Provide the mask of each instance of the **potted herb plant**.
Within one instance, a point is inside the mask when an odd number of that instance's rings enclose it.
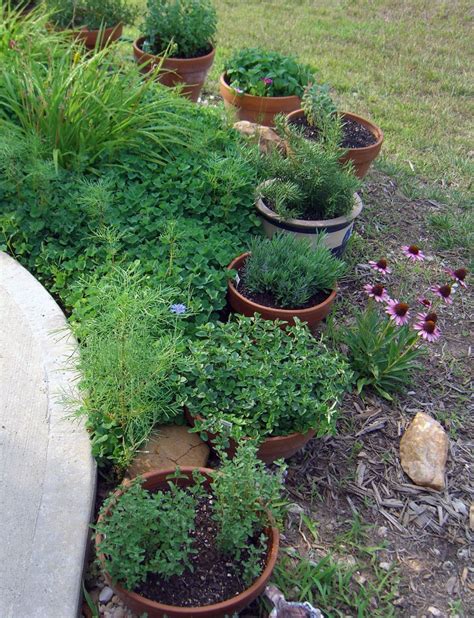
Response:
[[[328,315],[336,296],[336,281],[344,273],[345,267],[344,263],[332,254],[325,244],[323,234],[319,235],[314,248],[307,239],[298,239],[292,235],[277,233],[271,239],[255,237],[250,245],[250,252],[239,255],[229,266],[229,270],[237,271],[235,279],[228,280],[228,294],[230,305],[234,311],[250,317],[257,313],[266,319],[278,319],[293,325],[295,317],[312,327]]]
[[[214,45],[217,23],[216,11],[210,0],[147,0],[147,12],[142,29],[142,36],[133,43],[134,54],[142,72],[146,73],[159,66],[158,80],[165,85],[171,87],[184,83],[183,94],[192,100],[197,101],[209,70],[214,60],[215,50]]]
[[[381,149],[384,137],[381,129],[369,120],[355,114],[347,112],[338,112],[331,96],[327,85],[311,84],[305,90],[302,100],[302,108],[288,114],[288,122],[301,128],[306,138],[310,140],[322,140],[328,132],[338,132],[339,144],[344,151],[340,159],[341,163],[351,161],[357,176],[361,179],[366,175],[372,163],[379,154]]]
[[[342,254],[352,232],[354,221],[362,210],[362,201],[356,192],[360,184],[349,162],[341,166],[339,162],[340,150],[337,143],[326,144],[316,141],[306,140],[298,129],[290,126],[285,127],[285,121],[279,118],[277,122],[278,131],[286,137],[288,156],[275,148],[265,156],[257,156],[256,161],[262,181],[257,190],[257,210],[262,219],[266,235],[271,237],[278,231],[295,235],[299,238],[308,238],[316,246],[319,233],[325,232],[325,243],[338,257]]]
[[[71,30],[75,38],[83,42],[88,49],[102,48],[116,40],[122,35],[123,25],[132,23],[135,18],[136,11],[129,4],[126,0],[46,0],[47,7],[52,13],[52,20],[55,26],[59,28]]]
[[[149,473],[122,486],[103,504],[96,528],[96,543],[98,555],[107,580],[117,594],[132,611],[150,618],[166,616],[214,616],[235,615],[262,593],[275,565],[279,543],[279,533],[274,524],[275,504],[280,501],[283,467],[271,475],[255,457],[256,447],[248,442],[238,448],[233,461],[222,452],[222,464],[218,471],[204,468],[184,467],[178,470],[162,470]]]
[[[301,98],[305,87],[312,78],[312,71],[309,66],[299,63],[295,58],[272,51],[268,51],[258,48],[247,48],[237,52],[226,62],[223,73],[220,78],[220,92],[226,106],[235,109],[240,120],[245,120],[258,123],[267,126],[272,126],[276,115],[280,113],[287,114],[301,106]]]
[[[314,338],[309,329],[296,318],[294,325],[282,330],[277,322],[265,320],[257,315],[252,318],[238,315],[228,323],[209,323],[198,330],[196,340],[189,343],[189,356],[183,360],[180,372],[183,382],[181,388],[181,401],[185,407],[188,420],[212,444],[217,436],[228,436],[230,452],[235,449],[235,442],[243,438],[253,438],[259,442],[258,456],[267,463],[293,455],[315,435],[322,436],[334,431],[339,398],[347,386],[350,376],[346,361]]]

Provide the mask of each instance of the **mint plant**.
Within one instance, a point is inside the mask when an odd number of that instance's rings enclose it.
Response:
[[[307,239],[299,239],[290,234],[278,233],[270,239],[254,237],[249,246],[250,255],[246,260],[242,273],[246,289],[253,293],[270,293],[278,303],[280,308],[298,308],[304,305],[318,292],[328,292],[334,289],[337,279],[341,277],[345,270],[345,264],[331,253],[325,244],[323,233],[319,235],[314,245]]]
[[[283,96],[302,96],[305,87],[312,78],[312,69],[307,65],[299,63],[295,58],[272,51],[267,51],[260,48],[246,48],[234,53],[224,66],[224,70],[227,78],[228,84],[240,94],[247,94],[266,97]]]
[[[202,475],[197,472],[193,474],[194,483],[185,489],[179,488],[173,481],[179,474],[179,470],[168,478],[169,489],[152,493],[142,488],[140,478],[135,479],[118,497],[112,494],[101,507],[101,519],[94,528],[102,536],[97,550],[105,555],[107,571],[113,580],[132,590],[151,574],[156,574],[166,580],[174,575],[180,576],[187,569],[192,569],[190,559],[196,550],[193,546],[196,507],[207,495],[211,498],[210,509],[219,531],[215,543],[225,559],[233,561],[235,574],[249,586],[262,572],[261,564],[268,545],[268,538],[265,530],[281,517],[283,503],[281,493],[285,467],[282,463],[272,474],[256,456],[257,446],[249,440],[238,446],[234,459],[230,460],[224,452],[220,453],[223,465],[212,474],[210,489],[204,489]]]
[[[209,53],[214,45],[217,26],[217,14],[211,0],[147,0],[147,11],[141,31],[145,38],[143,45],[143,51],[156,55],[161,55],[166,52],[169,57],[184,58],[191,58]]]
[[[282,436],[297,432],[304,433],[314,428],[318,435],[326,435],[334,430],[338,407],[338,401],[350,382],[351,374],[345,360],[338,354],[329,350],[323,341],[317,341],[306,326],[299,322],[283,331],[277,322],[263,320],[259,317],[249,318],[238,316],[232,321],[206,324],[196,332],[197,338],[188,344],[189,354],[179,365],[182,382],[180,399],[194,417],[200,416],[203,420],[196,423],[197,431],[220,433],[230,426],[230,436],[237,440],[246,436],[261,441],[270,436]]]

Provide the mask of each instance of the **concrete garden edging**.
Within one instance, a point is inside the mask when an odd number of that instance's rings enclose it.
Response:
[[[76,351],[76,342],[67,327],[65,316],[51,296],[31,274],[7,254],[0,252],[0,617],[5,618],[27,617],[72,618],[78,615],[81,598],[81,582],[89,536],[89,525],[95,498],[96,466],[91,454],[89,437],[82,423],[66,417],[67,411],[59,399],[62,392],[75,393],[75,374],[70,369],[70,362]]]

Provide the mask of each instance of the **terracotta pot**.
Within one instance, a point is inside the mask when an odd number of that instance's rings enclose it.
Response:
[[[314,435],[316,430],[310,430],[303,434],[295,432],[286,436],[279,436],[267,438],[261,444],[257,452],[257,456],[265,463],[269,464],[280,458],[287,459],[294,455],[298,451],[305,446]],[[195,422],[203,420],[201,416],[193,416],[190,412],[187,407],[184,407],[185,415],[189,424],[194,428]],[[218,434],[210,432],[205,432],[207,436],[206,442],[213,448]],[[234,440],[230,439],[230,445],[227,452],[231,458],[235,453],[237,446]]]
[[[126,605],[130,609],[139,615],[147,614],[149,618],[176,617],[219,617],[227,615],[231,616],[237,613],[247,606],[263,592],[273,570],[277,559],[279,544],[279,530],[273,527],[266,530],[268,537],[268,550],[264,570],[258,578],[248,589],[236,596],[220,603],[198,607],[182,607],[165,605],[148,599],[136,593],[127,590],[112,581],[106,570],[106,560],[104,555],[98,552],[98,556],[102,566],[107,582]],[[174,468],[146,473],[142,475],[144,488],[151,490],[168,489],[168,484],[166,479],[175,472]],[[193,484],[192,474],[195,469],[202,473],[207,479],[206,485],[209,486],[212,470],[206,468],[186,467],[182,466],[180,470],[181,475],[187,478],[172,479],[174,483],[180,487],[187,487]],[[95,540],[97,548],[101,540],[101,535],[97,534]],[[123,493],[123,489],[118,489],[114,494],[117,498]],[[109,514],[112,507],[100,516],[99,521]]]
[[[308,238],[311,242],[316,242],[317,234],[324,232],[326,235],[325,240],[326,244],[336,256],[340,257],[343,254],[352,232],[355,219],[359,216],[363,208],[363,203],[358,195],[354,193],[354,207],[351,213],[348,215],[326,220],[281,219],[275,212],[266,206],[262,199],[258,198],[256,204],[258,212],[262,219],[265,235],[270,238],[277,232],[290,233],[302,238],[303,237]]]
[[[266,320],[282,320],[294,326],[294,318],[297,317],[302,321],[307,323],[309,327],[313,327],[327,316],[331,309],[335,299],[337,290],[335,289],[329,294],[326,300],[321,303],[305,309],[281,309],[273,308],[258,304],[247,298],[238,291],[233,280],[228,280],[228,297],[230,305],[235,312],[250,317],[257,313]],[[250,253],[244,253],[233,260],[227,270],[237,270],[243,266]]]
[[[198,100],[200,94],[208,73],[213,63],[215,54],[215,48],[209,53],[203,56],[188,59],[172,58],[162,58],[142,51],[142,45],[146,37],[141,37],[133,43],[134,55],[142,73],[147,73],[153,69],[153,67],[162,63],[161,68],[158,74],[158,80],[163,84],[169,87],[173,87],[180,84],[187,84],[183,91],[183,95],[195,102]]]
[[[75,30],[71,31],[71,35],[77,40],[83,42],[87,49],[95,49],[100,35],[102,34],[98,48],[102,49],[109,45],[121,37],[123,30],[123,24],[118,24],[102,31],[100,30],[90,30],[86,28],[82,28],[79,30]]]
[[[361,179],[365,177],[373,161],[376,159],[380,152],[384,138],[382,130],[377,126],[368,120],[355,114],[347,112],[342,112],[343,118],[356,121],[366,127],[376,138],[376,142],[370,146],[358,148],[349,148],[344,156],[340,160],[341,164],[347,161],[352,161],[356,176]],[[290,113],[287,117],[288,121],[294,120],[305,117],[303,109],[299,109]]]
[[[263,97],[244,94],[239,94],[227,84],[225,73],[220,76],[220,93],[224,100],[224,103],[227,108],[233,108],[237,110],[237,115],[240,120],[245,120],[267,126],[274,126],[274,118],[278,113],[288,114],[301,106],[301,101],[299,97],[295,96],[273,97]]]

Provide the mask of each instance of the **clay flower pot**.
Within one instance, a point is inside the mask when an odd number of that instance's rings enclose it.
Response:
[[[384,136],[382,130],[377,126],[368,120],[355,114],[347,112],[342,112],[342,117],[346,119],[350,119],[359,123],[368,129],[374,136],[377,141],[373,144],[365,147],[357,148],[349,148],[344,156],[341,157],[340,161],[342,164],[350,160],[353,164],[356,176],[360,179],[364,178],[373,162],[379,154],[384,140]],[[288,114],[287,118],[288,122],[305,117],[305,113],[301,108]]]
[[[334,289],[322,303],[303,309],[283,309],[268,307],[254,302],[243,295],[238,291],[234,281],[228,279],[228,300],[234,312],[250,317],[257,313],[266,320],[281,320],[291,325],[294,325],[294,318],[297,317],[302,321],[307,323],[310,328],[313,327],[326,317],[330,311],[334,302],[336,295],[336,289]],[[227,270],[239,270],[244,264],[250,253],[244,253],[233,260]]]
[[[325,240],[326,244],[336,256],[340,257],[344,251],[352,232],[355,219],[359,216],[363,208],[363,203],[359,196],[355,192],[354,197],[354,206],[352,212],[348,215],[326,220],[283,219],[276,213],[265,205],[262,199],[258,198],[256,202],[256,208],[262,220],[265,234],[270,238],[277,232],[291,233],[299,237],[305,237],[315,243],[317,234],[324,232],[326,235]]]
[[[86,27],[76,30],[71,31],[71,35],[77,40],[83,42],[86,48],[91,50],[96,48],[97,42],[100,36],[99,45],[99,49],[102,49],[109,45],[121,37],[123,30],[123,24],[119,24],[102,30],[90,30]]]
[[[278,459],[288,459],[305,446],[314,435],[316,431],[312,429],[303,434],[297,432],[284,436],[278,436],[266,438],[261,444],[256,454],[264,463],[269,464]],[[192,415],[186,406],[184,407],[185,415],[189,424],[194,427],[196,421],[203,421],[202,417]],[[218,434],[206,431],[207,438],[206,442],[213,447]],[[230,439],[230,445],[227,452],[232,458],[236,451],[237,445],[234,440]]]
[[[213,63],[215,54],[215,48],[209,53],[203,56],[188,59],[174,58],[164,58],[146,53],[141,49],[146,37],[142,37],[133,42],[133,49],[135,58],[140,67],[142,73],[150,72],[153,68],[161,63],[161,68],[158,74],[158,80],[167,87],[173,87],[182,84],[186,85],[183,90],[183,95],[195,102],[198,100],[200,94],[208,73]]]
[[[278,113],[288,114],[301,106],[301,101],[299,97],[295,96],[273,97],[263,97],[244,94],[240,94],[234,89],[229,86],[226,80],[226,74],[220,75],[220,93],[223,98],[226,107],[236,109],[239,120],[245,120],[265,126],[274,126],[274,118]]]
[[[146,613],[149,618],[176,617],[219,617],[227,615],[231,616],[238,613],[247,606],[263,592],[271,575],[277,559],[279,544],[279,532],[276,527],[265,529],[268,537],[268,548],[265,566],[261,574],[247,590],[228,600],[215,604],[198,607],[180,607],[161,604],[128,590],[113,582],[107,572],[107,562],[105,556],[98,551],[98,556],[107,582],[130,610],[141,616]],[[164,490],[168,488],[167,478],[175,473],[175,469],[164,469],[150,472],[142,475],[144,488],[150,490]],[[180,467],[181,477],[172,480],[178,487],[188,487],[194,483],[192,476],[193,471],[198,470],[206,479],[205,486],[209,487],[213,470],[205,468],[187,467]],[[95,538],[96,547],[98,547],[102,537],[98,533]],[[119,488],[114,494],[117,499],[123,493],[123,489]],[[100,516],[100,521],[110,513],[111,508]]]

